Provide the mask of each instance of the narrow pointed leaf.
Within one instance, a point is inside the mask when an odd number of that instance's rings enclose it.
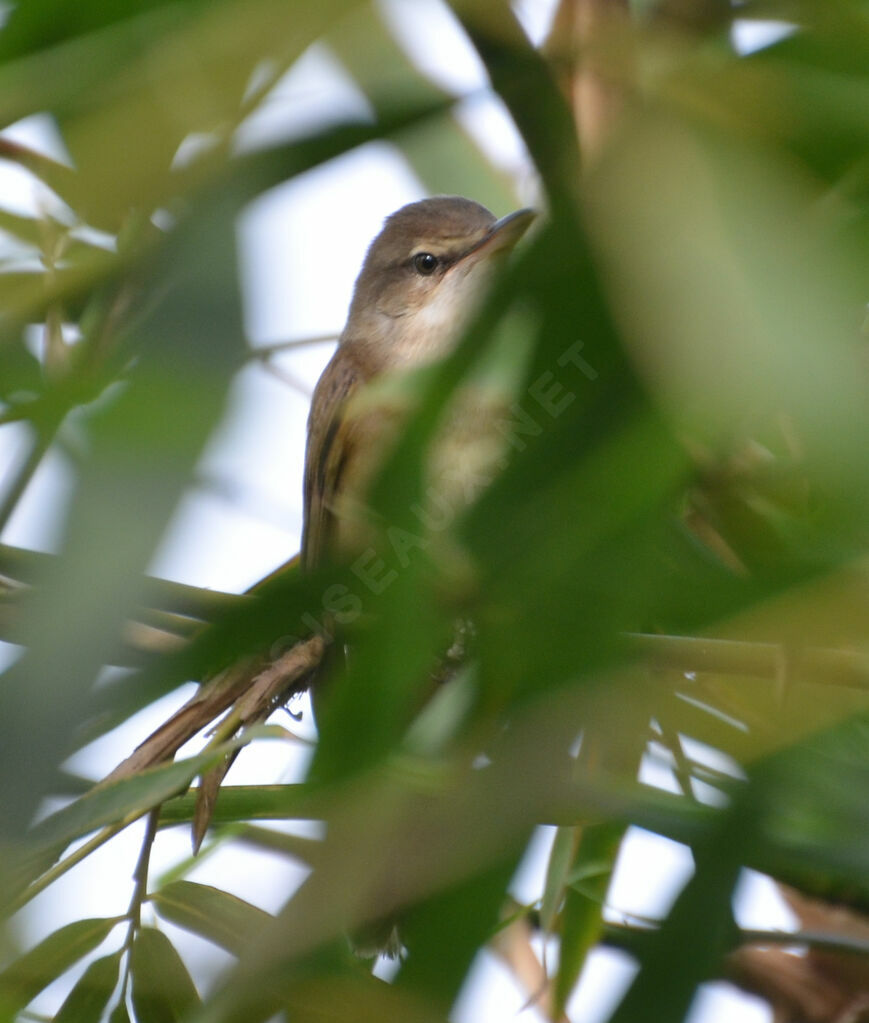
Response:
[[[120,952],[101,958],[91,963],[65,1000],[54,1019],[54,1023],[98,1023],[118,982],[120,961]]]
[[[32,1000],[36,995],[78,961],[99,946],[117,924],[117,918],[90,918],[66,925],[46,938],[3,970],[0,974],[0,1019],[12,1018]]]
[[[206,939],[237,955],[244,949],[252,936],[259,934],[272,919],[271,915],[248,902],[212,886],[181,880],[168,885],[152,895],[150,900],[161,917]]]
[[[199,995],[187,969],[175,948],[163,933],[153,928],[145,927],[140,930],[133,945],[131,956],[132,1000],[135,1014],[139,1023],[177,1023],[200,1004]]]

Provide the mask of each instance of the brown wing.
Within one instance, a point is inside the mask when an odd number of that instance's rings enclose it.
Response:
[[[304,480],[304,515],[301,552],[303,568],[310,569],[316,565],[329,545],[335,518],[335,504],[346,468],[349,453],[347,431],[343,427],[342,411],[348,399],[362,383],[361,375],[351,350],[339,347],[320,379],[315,390],[309,417]]]

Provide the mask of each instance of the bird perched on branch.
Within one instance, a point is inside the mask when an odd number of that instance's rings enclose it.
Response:
[[[478,202],[455,196],[441,196],[410,203],[391,215],[369,248],[356,284],[347,321],[335,352],[316,386],[309,417],[304,484],[304,515],[301,558],[304,570],[349,554],[364,535],[365,491],[401,425],[401,417],[387,402],[365,399],[378,382],[434,361],[451,351],[476,304],[497,260],[511,250],[535,217],[531,210],[523,209],[498,220]],[[105,780],[116,780],[172,757],[186,741],[228,709],[233,708],[216,734],[221,742],[247,725],[263,719],[293,693],[303,690],[324,654],[324,639],[316,634],[273,660],[259,655],[234,664],[203,684],[191,700],[150,736]],[[206,830],[222,778],[231,762],[231,757],[203,779],[194,827],[194,844],[197,848]],[[474,416],[465,410],[455,432],[460,440],[474,430],[467,425]],[[441,462],[454,456],[457,446],[442,446],[436,456]]]

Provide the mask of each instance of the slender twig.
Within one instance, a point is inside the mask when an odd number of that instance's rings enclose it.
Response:
[[[268,359],[279,353],[336,341],[339,333],[334,332],[302,338],[289,339],[264,345],[249,345],[247,354],[250,358],[263,360]]]
[[[869,939],[838,933],[810,930],[803,930],[796,932],[786,932],[775,930],[748,929],[740,931],[740,942],[746,944],[800,946],[823,949],[830,952],[840,952],[869,956]]]
[[[134,888],[127,914],[129,925],[127,938],[124,945],[125,949],[129,949],[132,945],[133,938],[141,923],[141,908],[147,897],[148,876],[151,852],[157,831],[157,825],[160,814],[160,807],[158,806],[149,811],[146,824],[146,828],[139,857],[133,875]]]
[[[156,835],[160,811],[160,805],[148,811],[146,827],[139,856],[132,877],[134,886],[126,917],[128,925],[125,939],[120,951],[124,957],[124,968],[118,1000],[126,999],[130,976],[130,956],[135,938],[141,924],[141,909],[148,896],[148,877],[151,853]]]

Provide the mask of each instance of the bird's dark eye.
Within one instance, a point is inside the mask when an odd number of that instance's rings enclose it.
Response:
[[[425,275],[430,275],[436,270],[439,264],[438,258],[431,253],[425,252],[420,252],[413,256],[413,264],[418,273]]]

